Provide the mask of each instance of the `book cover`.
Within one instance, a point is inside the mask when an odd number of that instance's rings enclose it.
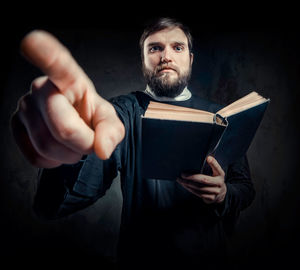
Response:
[[[142,117],[142,174],[144,178],[174,180],[184,172],[191,173],[201,173],[208,155],[214,156],[223,168],[244,155],[245,155],[253,139],[269,103],[270,99],[264,99],[252,106],[245,102],[245,97],[241,99],[240,105],[241,109],[239,111],[236,105],[239,101],[230,104],[228,108],[234,107],[232,115],[225,109],[220,110],[225,116],[219,115],[218,112],[211,117],[211,122],[206,120],[203,122],[200,120],[195,121],[195,109],[192,110],[193,121],[183,120],[176,120],[176,114],[183,112],[182,108],[175,109],[178,106],[166,105],[163,110],[161,115],[157,108],[163,105],[158,104],[154,104],[154,112],[148,117]],[[170,112],[171,119],[160,119],[160,116],[166,117],[168,108]],[[187,119],[187,112],[184,111],[184,119]],[[254,92],[247,96],[253,96]]]
[[[200,173],[211,144],[211,140],[217,142],[226,127],[224,126],[208,123],[193,122],[172,120],[165,120],[146,118],[142,118],[142,162],[143,166],[142,170],[144,178],[175,180],[182,172],[196,173]]]
[[[270,101],[267,101],[263,103],[236,114],[227,117],[228,125],[225,132],[223,134],[217,147],[213,153],[211,153],[216,159],[222,168],[228,165],[245,155],[252,141],[261,122],[266,109]]]

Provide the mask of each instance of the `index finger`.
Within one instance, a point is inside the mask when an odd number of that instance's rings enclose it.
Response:
[[[64,46],[51,34],[42,30],[34,30],[25,36],[21,42],[21,52],[27,59],[44,72],[57,87],[69,100],[72,104],[77,100],[79,100],[84,95],[84,91],[88,86],[88,78],[84,72],[74,59],[68,49]]]
[[[215,186],[217,184],[215,178],[207,175],[201,174],[195,174],[189,175],[183,174],[182,173],[181,178],[176,179],[181,183],[185,183],[185,184],[193,182],[193,183],[199,187],[211,186]]]

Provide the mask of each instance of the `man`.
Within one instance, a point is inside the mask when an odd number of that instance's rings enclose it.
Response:
[[[33,165],[42,168],[40,176],[40,185],[35,199],[34,208],[38,214],[47,218],[57,218],[72,213],[93,203],[104,195],[119,171],[120,172],[123,201],[119,249],[120,266],[136,266],[143,269],[147,266],[207,266],[223,265],[225,258],[225,237],[240,212],[252,202],[255,194],[251,180],[246,156],[223,169],[213,157],[206,158],[209,165],[205,174],[183,175],[173,181],[165,181],[157,179],[142,179],[141,174],[141,118],[151,100],[216,112],[220,106],[194,96],[187,87],[193,64],[192,38],[187,28],[175,20],[162,17],[145,29],[140,41],[143,71],[147,84],[146,90],[114,98],[108,102],[98,95],[91,81],[63,46],[50,34],[40,31],[35,31],[27,35],[22,42],[21,47],[24,54],[30,61],[41,69],[46,75],[33,81],[30,92],[20,99],[17,109],[12,119],[12,126],[15,139],[23,153]]]

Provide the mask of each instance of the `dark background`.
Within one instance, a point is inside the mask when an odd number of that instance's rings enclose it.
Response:
[[[31,9],[21,6],[3,9],[1,13],[9,15],[10,20],[2,19],[1,64],[1,134],[0,231],[1,261],[40,267],[39,258],[44,258],[43,266],[59,264],[58,259],[70,264],[95,262],[108,268],[115,259],[116,248],[122,201],[118,179],[103,199],[90,207],[71,216],[55,221],[44,221],[37,219],[31,209],[37,183],[36,178],[37,170],[26,161],[14,143],[9,127],[9,119],[16,106],[18,98],[27,92],[31,82],[40,72],[24,60],[19,53],[19,42],[28,31],[38,28],[50,31],[69,48],[75,58],[93,81],[99,93],[106,98],[121,94],[144,89],[145,85],[142,77],[138,41],[145,22],[155,16],[169,16],[176,17],[189,25],[194,37],[194,58],[193,73],[189,88],[196,94],[222,104],[227,104],[253,90],[272,100],[248,153],[254,184],[257,192],[255,200],[249,208],[242,212],[236,233],[228,242],[230,247],[230,260],[234,268],[260,268],[281,265],[287,267],[296,261],[299,249],[299,171],[298,143],[300,69],[299,60],[299,34],[295,10],[292,6],[264,6],[243,2],[240,6],[228,7],[181,4],[186,7],[161,8],[157,3],[132,4],[128,2],[120,6],[114,3],[107,9],[102,5],[77,6],[74,13],[74,3],[61,9],[60,5],[39,2],[39,8]]]

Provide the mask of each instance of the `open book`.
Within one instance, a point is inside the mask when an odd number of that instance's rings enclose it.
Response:
[[[218,161],[223,168],[245,155],[252,141],[262,119],[265,111],[270,100],[263,97],[255,92],[251,93],[227,106],[215,113],[156,102],[151,101],[142,119],[142,173],[144,178],[165,179],[176,179],[182,172],[201,173],[203,169],[207,155],[213,155]]]

